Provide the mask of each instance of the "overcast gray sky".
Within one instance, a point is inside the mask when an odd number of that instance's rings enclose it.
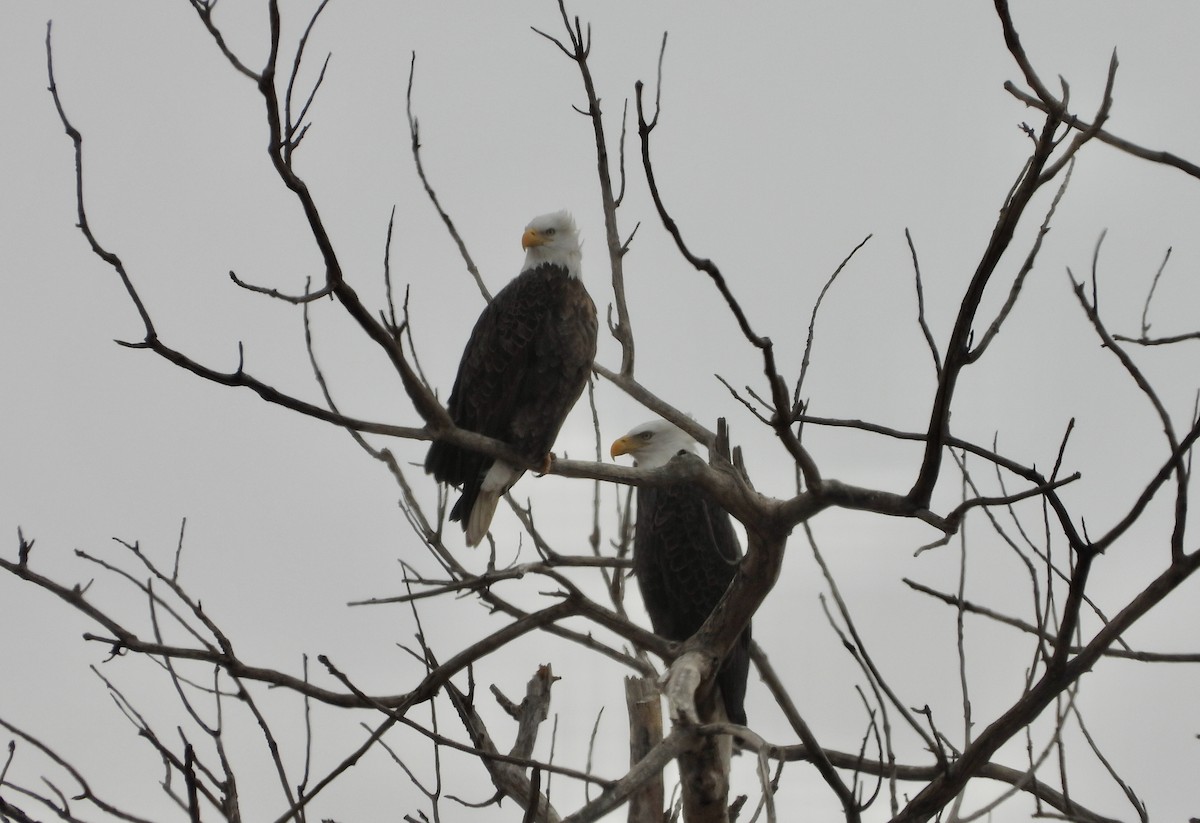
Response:
[[[270,170],[261,98],[224,60],[185,1],[8,3],[0,12],[0,248],[5,296],[0,305],[0,551],[15,556],[17,526],[37,541],[32,562],[47,574],[82,583],[98,575],[71,551],[119,557],[118,536],[169,563],[185,516],[184,582],[254,663],[298,672],[302,654],[326,653],[372,691],[403,692],[420,674],[396,643],[411,644],[415,625],[401,607],[347,608],[345,602],[402,591],[399,557],[434,571],[397,507],[395,483],[341,431],[191,376],[150,354],[115,345],[141,336],[141,323],[113,272],[91,254],[76,227],[72,154],[45,87],[45,21],[53,18],[56,75],[66,110],[84,136],[86,201],[95,234],[124,260],[166,342],[212,367],[232,371],[242,343],[247,370],[281,389],[316,401],[298,309],[237,289],[226,274],[293,293],[322,272],[298,207]],[[806,390],[813,414],[862,418],[903,429],[923,429],[936,379],[918,326],[906,227],[920,254],[929,324],[941,344],[1003,200],[1030,147],[1018,124],[1040,120],[1001,88],[1018,77],[990,3],[935,0],[907,3],[575,3],[569,9],[593,24],[593,67],[613,147],[636,79],[652,86],[661,35],[668,30],[662,114],[653,144],[661,192],[696,251],[721,265],[757,331],[775,340],[785,373],[796,374],[813,301],[830,273],[861,239],[873,235],[826,298]],[[333,53],[296,166],[317,196],[351,282],[372,306],[383,306],[382,263],[388,212],[396,206],[392,277],[408,287],[423,369],[446,392],[481,299],[415,177],[408,146],[403,96],[413,51],[426,169],[493,292],[519,270],[521,228],[534,214],[572,209],[585,239],[585,277],[601,312],[612,301],[589,124],[570,108],[584,99],[575,67],[529,27],[560,33],[557,8],[549,1],[432,4],[333,1],[314,32],[305,80]],[[1065,497],[1094,533],[1108,528],[1164,458],[1164,441],[1148,403],[1098,343],[1071,294],[1065,269],[1087,276],[1098,235],[1108,229],[1099,265],[1101,310],[1113,330],[1135,334],[1150,281],[1168,247],[1174,250],[1149,316],[1156,334],[1197,329],[1200,182],[1097,145],[1084,150],[1025,295],[986,360],[966,374],[954,411],[954,431],[1048,470],[1070,418],[1077,424],[1064,466],[1084,477]],[[674,254],[652,209],[632,142],[623,234],[642,224],[625,264],[641,382],[709,427],[727,416],[759,490],[784,497],[794,484],[788,457],[712,375],[759,386],[760,365],[713,289]],[[1200,160],[1198,8],[1190,3],[1014,2],[1015,21],[1041,77],[1068,79],[1073,109],[1091,115],[1114,47],[1121,57],[1110,129],[1145,146]],[[105,648],[79,640],[92,626],[46,594],[0,576],[0,714],[41,735],[100,785],[150,816],[162,811],[159,766],[85,666],[104,660]],[[958,545],[912,556],[933,535],[921,525],[829,512],[812,525],[871,650],[909,706],[931,705],[951,735],[961,736],[953,612],[907,590],[902,576],[950,591],[958,576]],[[1106,662],[1084,681],[1078,702],[1105,752],[1161,820],[1197,815],[1197,670]],[[824,743],[853,750],[867,722],[853,687],[861,678],[821,615],[819,571],[798,534],[779,584],[756,619],[755,632]],[[476,672],[516,697],[539,661],[556,667],[557,761],[579,764],[601,705],[600,772],[615,777],[626,753],[620,668],[595,665],[575,649],[533,638]],[[317,351],[341,408],[357,417],[406,425],[419,422],[385,360],[329,302],[313,306]],[[970,675],[977,731],[1017,697],[1030,644],[1017,633],[969,620]],[[900,492],[912,484],[919,452],[860,435],[809,432],[809,444],[827,476]],[[1158,501],[1159,517],[1101,560],[1092,586],[1100,608],[1116,610],[1166,563],[1169,505]],[[376,755],[318,805],[322,816],[366,820],[423,803],[394,765]],[[979,519],[969,525],[968,597],[1022,617],[1030,610],[1024,572]],[[592,486],[551,477],[523,480],[517,491],[542,506],[541,526],[565,549],[586,552]],[[1197,584],[1192,580],[1127,639],[1137,649],[1197,652]],[[1188,346],[1136,353],[1172,413],[1186,422],[1197,387],[1196,351]],[[467,600],[428,605],[424,628],[443,657],[500,624]],[[160,670],[144,660],[119,660],[100,669],[169,726],[181,720]],[[224,3],[217,17],[232,48],[253,68],[266,58],[265,3]],[[1078,740],[1071,786],[1091,809],[1130,818],[1119,792]],[[780,805],[821,819],[837,810],[827,791],[796,765]],[[596,390],[605,444],[650,415],[603,383]],[[777,743],[792,737],[752,674],[750,725]],[[592,455],[592,422],[581,403],[558,440],[558,454]],[[130,619],[145,611],[113,578],[98,576],[91,596]],[[331,763],[357,741],[358,729],[323,718],[317,741]],[[244,787],[248,818],[279,814],[277,791]],[[299,701],[282,701],[275,718],[301,746]],[[294,43],[312,3],[287,3],[284,41]],[[496,532],[515,553],[517,520],[502,513]],[[508,803],[502,818],[447,808],[448,819],[520,819]],[[994,819],[1026,819],[1032,804],[1020,799]],[[618,345],[602,335],[599,361],[617,367]],[[946,508],[960,491],[947,475],[936,501]],[[388,443],[403,459],[420,460],[422,445]],[[738,763],[739,786],[752,787],[751,763]],[[1020,767],[1024,755],[1015,744],[1001,758]],[[481,771],[469,800],[489,795]],[[19,756],[13,775],[40,773]]]

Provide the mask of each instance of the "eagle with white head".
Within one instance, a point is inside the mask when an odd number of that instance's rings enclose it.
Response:
[[[656,487],[638,486],[633,555],[634,572],[655,633],[671,641],[684,641],[696,633],[720,601],[736,573],[742,553],[729,515],[694,484],[685,482]],[[667,465],[677,454],[694,453],[696,442],[681,429],[661,418],[640,425],[612,443],[610,456],[632,455],[638,468],[653,469]],[[706,708],[697,705],[705,722],[724,720],[746,725],[744,702],[748,679],[751,630],[746,626],[716,674],[716,696]]]
[[[587,384],[597,347],[597,311],[581,280],[581,248],[577,228],[569,212],[561,211],[537,217],[527,225],[521,241],[527,255],[521,273],[500,291],[481,313],[465,346],[448,404],[449,415],[457,426],[502,441],[533,464],[549,467],[551,448],[567,416]],[[450,519],[462,523],[468,545],[477,546],[486,535],[501,496],[524,474],[525,469],[443,441],[434,441],[427,455],[424,469],[439,481],[461,487],[462,493],[450,512]]]

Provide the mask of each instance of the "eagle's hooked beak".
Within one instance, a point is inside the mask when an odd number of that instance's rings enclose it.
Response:
[[[546,238],[533,228],[527,228],[522,236],[521,243],[523,250],[527,250],[533,247],[540,246],[547,242]]]
[[[610,450],[610,456],[614,459],[619,456],[633,453],[640,445],[636,438],[628,436],[623,436],[612,443]]]

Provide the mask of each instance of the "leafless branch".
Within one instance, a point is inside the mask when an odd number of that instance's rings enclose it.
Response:
[[[248,68],[229,48],[225,42],[222,34],[213,21],[212,16],[218,0],[189,0],[206,29],[212,37],[219,50],[233,67],[248,78],[256,82],[260,79],[259,74]]]
[[[131,814],[104,800],[95,793],[88,782],[81,773],[53,749],[38,738],[0,717],[0,726],[36,749],[68,774],[78,787],[74,793],[74,799],[86,802],[107,814],[130,823],[151,823],[147,819]],[[0,806],[0,813],[8,814],[19,819],[22,812],[14,807]],[[51,806],[61,816],[69,820],[76,820],[73,816],[64,813],[65,805],[58,807]],[[9,749],[11,761],[14,745],[10,743]],[[4,770],[7,771],[7,761]]]
[[[536,28],[532,30],[552,43],[577,65],[587,101],[586,113],[592,126],[597,172],[605,224],[605,233],[617,318],[615,324],[609,323],[611,333],[620,344],[622,352],[620,375],[632,377],[635,357],[634,335],[625,297],[623,259],[633,235],[625,242],[621,241],[617,218],[617,210],[624,191],[624,117],[622,123],[619,170],[621,181],[621,195],[614,195],[607,140],[605,134],[600,101],[588,61],[591,47],[590,26],[585,36],[579,17],[570,18],[565,7],[565,0],[557,0],[560,16],[567,38],[566,43]]]
[[[940,376],[942,369],[942,361],[933,335],[928,323],[925,312],[924,291],[919,262],[911,232],[906,227],[905,235],[912,260],[914,273],[914,285],[917,301],[917,320],[933,360],[936,374]]]
[[[287,151],[289,158],[293,150],[298,146],[308,126],[301,126],[325,78],[331,55],[326,56],[319,73],[297,117],[292,119],[292,105],[295,83],[299,74],[309,38],[319,18],[328,4],[329,0],[322,0],[310,18],[297,46],[284,97],[284,123],[287,142]]]
[[[850,638],[842,637],[843,645],[859,665],[867,676],[870,683],[886,696],[887,700],[905,720],[913,731],[921,737],[927,750],[940,756],[940,748],[936,740],[928,735],[904,703],[895,693],[874,662],[863,641],[853,620],[848,607],[819,549],[810,527],[805,523],[805,534],[814,557],[821,570],[838,610],[839,614]]]
[[[413,113],[412,96],[415,74],[416,52],[412,53],[406,96],[406,111],[410,133],[411,149],[418,176],[431,202],[455,243],[467,269],[471,275],[486,303],[490,302],[492,297],[462,238],[449,214],[444,210],[426,175],[420,151],[421,147],[419,123]]]
[[[1173,167],[1192,177],[1200,179],[1200,166],[1168,151],[1148,149],[1101,128],[1094,131],[1095,139],[1132,156],[1154,163]],[[1004,83],[1004,88],[1016,98],[1025,104],[1045,112],[1049,106],[1046,102],[1019,89],[1011,81]],[[1082,132],[1093,131],[1093,125],[1074,115],[1065,114],[1063,122]]]
[[[719,268],[710,260],[698,257],[685,243],[680,229],[665,207],[658,187],[650,154],[650,134],[657,125],[659,112],[657,99],[653,121],[647,122],[643,104],[643,84],[639,80],[636,86],[636,99],[643,168],[655,208],[666,230],[673,240],[677,249],[689,264],[710,278],[733,315],[743,335],[761,354],[763,361],[763,371],[770,389],[774,414],[772,419],[776,434],[803,473],[808,487],[817,489],[821,484],[821,475],[815,462],[800,443],[790,426],[794,411],[790,402],[785,383],[776,366],[773,345],[770,338],[755,334],[739,302],[735,298]],[[659,71],[656,95],[661,95],[662,83],[662,63],[660,54]]]
[[[1183,460],[1200,433],[1200,421],[1196,422],[1181,442],[1177,436],[1170,416],[1155,390],[1131,358],[1107,330],[1099,316],[1095,298],[1090,303],[1085,296],[1082,283],[1076,282],[1068,268],[1076,297],[1106,348],[1115,355],[1129,376],[1147,398],[1157,415],[1170,448],[1170,460],[1146,488],[1130,513],[1092,546],[1095,551],[1102,551],[1140,515],[1153,493],[1172,474],[1176,479],[1176,501],[1175,524],[1171,542],[1172,557],[1178,560],[1184,555],[1183,538],[1187,512],[1187,490],[1189,474]]]
[[[1052,644],[1057,642],[1056,634],[1014,617],[1008,616],[987,607],[953,594],[943,593],[905,577],[903,582],[916,591],[926,594],[965,612],[979,615],[995,622],[1010,626]],[[1173,653],[1157,652],[1119,648],[1108,648],[1101,653],[1104,657],[1151,663],[1200,663],[1200,653]],[[1073,655],[1078,654],[1085,646],[1072,643],[1069,648],[1069,653]]]
[[[307,292],[302,295],[288,295],[274,288],[261,287],[246,282],[240,279],[232,269],[229,274],[231,280],[238,286],[247,290],[298,305],[314,302],[332,294],[332,289],[329,284],[315,292]]]
[[[1022,290],[1026,277],[1033,268],[1044,238],[1049,231],[1051,220],[1069,184],[1074,166],[1072,159],[1042,223],[1036,238],[1021,267],[1013,281],[1006,301],[975,347],[971,351],[968,357],[968,363],[978,360],[999,332],[1002,325],[1011,312]]]
[[[1035,148],[1001,211],[991,237],[959,305],[959,311],[945,351],[945,359],[934,400],[925,442],[925,453],[918,476],[908,496],[916,506],[927,506],[939,477],[944,447],[950,435],[949,426],[950,410],[959,374],[970,362],[970,339],[975,318],[987,286],[1011,240],[1028,204],[1035,193],[1046,180],[1041,174],[1053,151],[1059,122],[1054,115],[1047,115],[1047,119],[1037,139]]]
[[[859,810],[857,800],[838,774],[833,765],[825,755],[825,751],[819,744],[814,733],[799,712],[782,681],[770,663],[769,659],[757,643],[751,642],[751,656],[756,668],[776,702],[783,711],[793,731],[797,734],[822,778],[838,797],[848,820],[857,819]]]
[[[817,316],[824,298],[839,275],[857,253],[874,236],[869,234],[852,249],[836,268],[825,283],[814,303],[808,328],[808,332],[799,374],[792,397],[792,406],[793,410],[800,408],[803,383],[809,367],[811,353],[814,341]]]

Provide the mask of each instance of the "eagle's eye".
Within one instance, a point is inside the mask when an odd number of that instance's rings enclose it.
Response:
[[[544,233],[547,236],[553,236],[556,232],[555,228],[551,227],[546,229]]]
[[[653,432],[649,431],[646,431],[639,434],[638,437],[646,441],[650,440],[653,436]]]

